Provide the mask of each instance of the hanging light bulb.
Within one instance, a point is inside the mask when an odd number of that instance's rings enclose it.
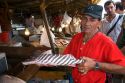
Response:
[[[52,27],[52,31],[55,31],[55,29],[56,28]]]
[[[62,32],[62,28],[60,26],[59,31],[60,32]]]
[[[30,32],[28,28],[26,28],[24,33],[25,33],[26,36],[29,36],[30,34]]]
[[[31,17],[34,19],[34,18],[33,14]]]

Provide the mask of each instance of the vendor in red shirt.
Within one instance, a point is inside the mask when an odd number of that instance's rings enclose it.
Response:
[[[72,54],[75,58],[79,59],[81,58],[86,61],[82,63],[73,68],[72,72],[72,76],[74,81],[74,83],[105,83],[106,77],[106,72],[114,73],[119,74],[125,74],[125,58],[124,56],[113,41],[108,37],[99,31],[99,27],[101,23],[101,19],[102,11],[103,10],[102,6],[92,4],[92,5],[87,6],[82,13],[82,23],[81,23],[83,31],[82,32],[75,35],[72,39],[70,43],[66,48],[64,52],[64,54]]]

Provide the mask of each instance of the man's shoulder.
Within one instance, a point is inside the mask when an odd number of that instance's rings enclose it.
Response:
[[[100,38],[97,38],[101,41],[99,42],[108,43],[106,44],[113,43],[113,40],[111,38],[100,32],[98,37]]]
[[[119,17],[123,17],[124,19],[125,15],[125,14],[119,14]]]
[[[106,17],[102,19],[101,22],[102,24],[109,23],[107,19],[107,16],[104,16]]]

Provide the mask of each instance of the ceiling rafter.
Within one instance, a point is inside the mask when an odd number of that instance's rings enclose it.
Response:
[[[45,0],[45,2],[47,5],[47,6],[46,10],[50,12],[48,13],[52,13],[60,11],[65,11],[65,10],[74,12],[75,9],[78,9],[79,10],[89,4],[94,2],[95,3],[99,1],[100,0],[68,0],[70,1],[66,0]],[[30,10],[31,12],[35,10],[38,11],[40,11],[40,7],[39,7],[41,3],[40,4],[41,0],[6,0],[8,4],[9,8],[15,9],[26,10]],[[66,2],[67,1],[69,2]]]

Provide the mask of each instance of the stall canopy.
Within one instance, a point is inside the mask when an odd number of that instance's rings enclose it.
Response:
[[[46,12],[47,10],[47,14],[53,14],[60,11],[60,12],[64,12],[66,10],[70,13],[74,12],[75,10],[79,10],[85,6],[92,3],[96,3],[95,4],[99,2],[101,0],[45,0],[47,7]],[[20,13],[23,14],[26,12],[29,12],[30,11],[34,13],[39,13],[40,11],[39,7],[41,2],[41,0],[2,0],[5,1],[7,3],[10,10],[11,11],[12,11],[18,14]]]

